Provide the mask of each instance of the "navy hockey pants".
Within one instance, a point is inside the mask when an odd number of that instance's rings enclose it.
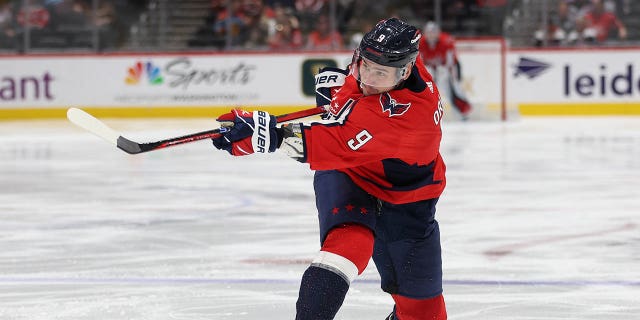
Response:
[[[354,184],[346,174],[332,170],[327,171],[316,171],[314,179],[314,186],[320,226],[320,238],[321,244],[330,230],[338,225],[352,223],[362,224],[374,231],[375,237],[373,259],[381,278],[381,287],[386,292],[416,299],[424,299],[434,297],[442,293],[442,266],[439,227],[435,217],[437,198],[405,204],[393,204],[377,199]]]

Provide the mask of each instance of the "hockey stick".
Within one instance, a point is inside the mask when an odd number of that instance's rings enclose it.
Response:
[[[153,142],[138,143],[124,137],[101,121],[83,110],[76,108],[69,108],[67,112],[67,118],[77,126],[82,128],[109,142],[120,149],[130,154],[137,154],[156,150],[181,144],[188,143],[204,139],[220,137],[220,129],[215,129],[162,140]],[[324,113],[325,109],[321,107],[314,107],[316,108],[307,109],[277,116],[276,118],[278,122],[284,122]]]

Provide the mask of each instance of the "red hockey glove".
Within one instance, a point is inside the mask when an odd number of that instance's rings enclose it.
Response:
[[[276,129],[276,118],[263,111],[248,112],[240,109],[233,109],[230,113],[224,114],[217,119],[221,124],[220,137],[212,139],[214,146],[221,150],[225,150],[235,156],[242,156],[257,153],[261,153],[274,152],[277,147],[278,137]]]

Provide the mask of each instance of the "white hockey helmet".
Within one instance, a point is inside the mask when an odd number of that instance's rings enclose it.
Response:
[[[423,30],[423,34],[426,40],[430,47],[435,47],[441,32],[440,28],[437,23],[436,23],[432,21],[428,21],[425,25]]]

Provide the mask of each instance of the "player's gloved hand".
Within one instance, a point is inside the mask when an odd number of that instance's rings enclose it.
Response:
[[[278,135],[276,129],[277,122],[274,116],[270,115],[264,111],[259,111],[249,112],[238,109],[233,109],[230,113],[224,114],[216,119],[221,123],[220,137],[212,139],[213,144],[217,149],[224,150],[235,156],[242,156],[257,153],[262,153],[273,152],[277,149],[278,139]]]
[[[345,70],[333,67],[326,67],[319,70],[319,73],[315,77],[316,106],[326,106],[330,105],[331,100],[333,93],[343,85],[348,74],[348,70]]]

